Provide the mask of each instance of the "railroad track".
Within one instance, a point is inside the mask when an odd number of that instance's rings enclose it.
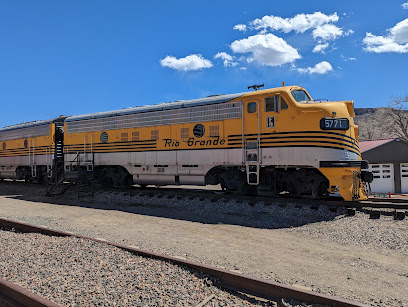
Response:
[[[17,285],[4,279],[0,278],[0,306],[14,306],[18,307],[22,306],[39,307],[45,306],[50,307],[57,307],[60,306],[40,296],[29,291],[24,288]]]
[[[219,201],[224,202],[234,201],[239,202],[246,202],[251,206],[260,203],[267,205],[278,205],[283,207],[290,203],[294,203],[296,207],[309,207],[316,210],[320,207],[326,207],[331,211],[335,212],[340,208],[346,208],[349,215],[354,215],[357,211],[369,214],[372,219],[378,218],[382,215],[387,216],[393,216],[397,220],[403,220],[408,214],[408,200],[401,199],[375,198],[370,198],[365,201],[355,201],[347,202],[334,197],[327,199],[319,199],[295,198],[283,196],[279,197],[263,196],[255,196],[230,193],[222,191],[218,191],[202,189],[158,188],[143,188],[134,187],[126,190],[109,189],[108,191],[124,191],[130,195],[135,196],[146,196],[173,199],[186,199],[203,201],[206,200],[213,202]],[[101,189],[97,191],[107,191],[106,189]]]
[[[355,201],[347,202],[335,197],[327,199],[294,198],[283,195],[279,197],[242,195],[238,193],[230,193],[219,190],[202,189],[201,187],[184,189],[172,187],[168,188],[147,187],[143,188],[133,186],[133,187],[125,189],[105,188],[97,188],[94,192],[105,192],[107,191],[127,194],[134,197],[139,196],[143,196],[173,199],[185,199],[203,201],[208,200],[212,202],[220,201],[225,202],[233,201],[241,203],[246,202],[251,206],[260,203],[267,205],[277,205],[284,207],[289,203],[293,204],[297,207],[309,207],[316,210],[320,207],[326,207],[331,211],[335,212],[340,208],[346,208],[349,215],[353,215],[358,211],[369,215],[371,219],[377,219],[381,216],[393,216],[395,220],[403,220],[408,214],[408,199],[382,198],[370,198],[365,201]],[[7,181],[12,184],[33,185],[29,183],[13,181]]]
[[[172,257],[150,252],[136,248],[119,244],[108,242],[104,240],[77,235],[28,224],[0,218],[0,227],[17,230],[23,232],[33,232],[40,233],[51,236],[69,236],[93,241],[113,246],[141,256],[157,259],[179,265],[182,265],[212,276],[218,279],[221,287],[234,291],[240,292],[269,300],[274,300],[284,298],[298,300],[304,302],[334,306],[368,306],[363,304],[306,290],[280,284],[275,282],[264,280],[209,266],[178,258]],[[58,306],[18,286],[12,284],[6,281],[0,283],[0,301],[3,301],[13,306]]]

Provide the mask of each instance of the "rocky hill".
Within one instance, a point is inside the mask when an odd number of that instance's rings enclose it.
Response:
[[[355,108],[355,121],[359,127],[359,139],[362,140],[378,139],[383,138],[392,138],[401,137],[398,127],[397,120],[393,114],[391,113],[389,108]],[[405,124],[408,120],[408,110],[403,113]]]

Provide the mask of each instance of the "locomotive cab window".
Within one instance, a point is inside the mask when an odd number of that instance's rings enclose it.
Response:
[[[295,100],[300,103],[307,103],[311,101],[313,101],[312,100],[305,91],[301,90],[295,90],[291,92],[292,95]]]
[[[249,113],[253,113],[257,112],[257,103],[255,102],[250,102],[249,104],[248,102],[247,108],[247,112]]]
[[[265,98],[265,112],[279,112],[279,95],[274,95],[276,96],[270,97]]]

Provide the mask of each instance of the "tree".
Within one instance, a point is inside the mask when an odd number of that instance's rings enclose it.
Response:
[[[389,115],[390,112],[388,108],[377,108],[369,110],[370,111],[358,116],[356,116],[355,121],[359,127],[359,140],[368,140],[386,138],[393,137],[397,137],[396,134],[389,130],[388,124],[384,125],[385,122],[393,122],[393,119],[385,120]]]
[[[408,142],[408,94],[404,97],[392,97],[387,109],[384,126],[387,132],[400,138]]]

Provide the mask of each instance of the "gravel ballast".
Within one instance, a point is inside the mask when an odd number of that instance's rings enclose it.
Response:
[[[47,198],[38,187],[30,185],[18,185],[0,181],[0,216],[11,219],[87,236],[101,238],[114,242],[172,256],[180,257],[201,263],[243,273],[252,276],[306,288],[322,293],[377,306],[408,306],[408,218],[397,222],[392,216],[383,216],[378,220],[370,220],[368,215],[358,212],[353,216],[347,216],[345,210],[332,211],[324,205],[315,210],[308,207],[298,207],[295,201],[286,202],[283,207],[272,201],[268,204],[255,201],[251,205],[246,202],[225,201],[220,193],[216,201],[207,199],[171,198],[156,195],[153,190],[150,195],[141,196],[132,190],[126,191],[97,192],[94,199],[76,199],[76,190],[69,191],[65,195]]]
[[[0,259],[1,266],[0,273],[2,277],[62,306],[194,306],[208,299],[208,306],[244,306],[248,305],[263,306],[268,306],[273,304],[243,295],[234,294],[221,290],[217,285],[217,280],[201,273],[187,268],[162,261],[138,256],[111,246],[100,243],[72,237],[52,237],[34,233],[17,233],[12,231],[0,230],[0,244],[1,248]]]

